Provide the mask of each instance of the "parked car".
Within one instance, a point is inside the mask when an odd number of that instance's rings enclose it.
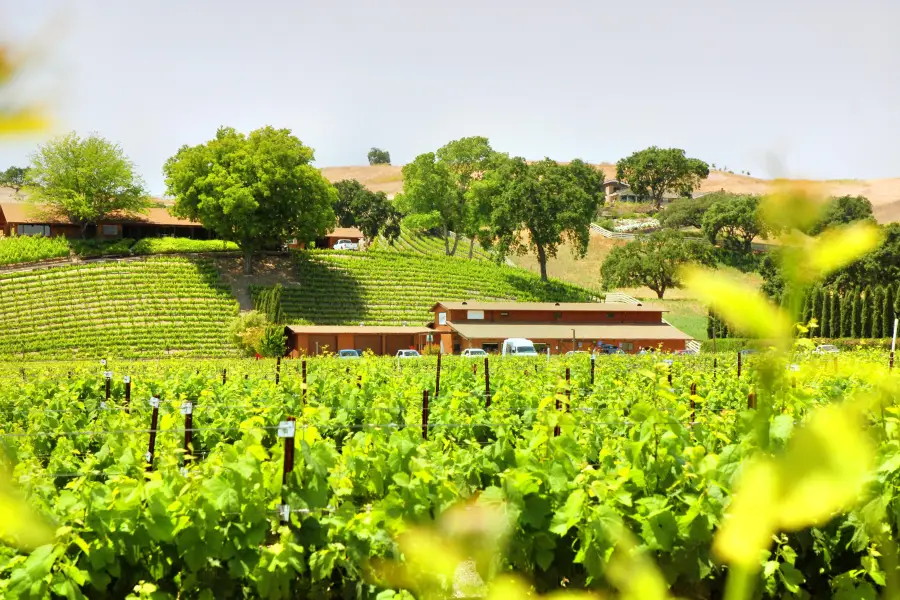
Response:
[[[530,340],[522,338],[509,338],[504,341],[502,347],[502,356],[537,356],[537,352],[533,344]]]
[[[739,353],[744,356],[756,354],[758,354],[758,351],[754,349],[748,349],[750,348],[746,349],[742,349]]]
[[[597,348],[597,353],[602,354],[622,354],[625,352],[615,345],[602,343]]]
[[[417,358],[421,357],[418,351],[410,349],[402,349],[397,351],[396,358]]]
[[[695,350],[686,349],[684,350],[679,350],[675,352],[676,354],[683,355],[697,355],[700,353],[699,352]]]
[[[487,356],[487,352],[485,350],[477,348],[466,348],[461,354],[461,356],[468,357],[482,357]]]
[[[345,350],[340,350],[337,356],[342,359],[353,359],[360,358],[360,352],[354,349],[343,349]]]
[[[338,239],[338,241],[334,244],[333,249],[338,250],[359,250],[359,244],[349,239]]]
[[[587,351],[567,351],[564,356],[571,356],[575,355],[582,354],[586,355],[589,354]]]
[[[830,354],[839,353],[840,351],[835,345],[827,344],[825,345],[821,345],[817,346],[813,352],[817,354]]]

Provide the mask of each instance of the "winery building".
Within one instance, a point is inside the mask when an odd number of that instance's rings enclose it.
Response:
[[[464,301],[460,302],[440,302],[433,306],[435,339],[445,353],[457,353],[468,348],[480,348],[490,352],[498,351],[504,340],[510,338],[524,338],[532,340],[541,352],[548,348],[553,355],[574,350],[590,351],[600,343],[613,345],[630,354],[645,347],[668,352],[685,350],[692,338],[663,320],[664,309],[654,306],[619,303],[532,303]]]
[[[435,333],[426,327],[386,326],[328,326],[302,325],[286,327],[288,355],[293,358],[305,355],[318,355],[326,353],[336,353],[340,350],[351,349],[362,351],[370,351],[378,355],[394,355],[399,349],[415,349],[421,351]]]

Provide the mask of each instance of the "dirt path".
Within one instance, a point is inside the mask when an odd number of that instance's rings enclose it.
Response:
[[[249,289],[249,285],[274,285],[278,282],[284,286],[299,284],[289,256],[272,256],[255,257],[253,266],[254,270],[252,275],[243,274],[243,260],[238,257],[218,257],[213,259],[219,269],[222,281],[231,287],[232,293],[238,300],[241,312],[252,310],[253,306]]]

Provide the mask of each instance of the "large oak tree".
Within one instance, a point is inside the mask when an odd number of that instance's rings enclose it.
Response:
[[[135,217],[138,213],[145,213],[152,204],[142,180],[120,146],[94,134],[81,138],[74,132],[47,142],[31,155],[31,165],[27,173],[26,189],[29,193],[29,201],[35,205],[36,212],[48,216],[65,218],[79,226],[84,237],[89,226],[111,218]]]
[[[624,245],[614,248],[607,257],[601,268],[601,276],[604,287],[608,289],[645,286],[653,290],[661,300],[666,290],[680,286],[679,271],[682,266],[691,263],[710,265],[714,263],[712,247],[704,241],[689,238],[680,233],[669,230],[661,230],[638,238]]]
[[[701,180],[709,177],[709,165],[702,160],[686,157],[684,150],[673,148],[666,149],[653,146],[644,150],[639,151],[617,162],[617,179],[626,182],[634,193],[650,200],[655,204],[656,208],[660,208],[664,193],[668,191],[688,197],[699,185]]]
[[[173,213],[181,217],[197,220],[223,239],[237,243],[244,253],[244,273],[251,273],[253,253],[269,245],[283,243],[292,237],[302,242],[310,242],[335,226],[334,205],[337,199],[337,191],[311,163],[314,157],[313,150],[305,145],[287,129],[278,129],[268,126],[245,135],[232,128],[221,127],[213,140],[196,146],[183,146],[164,166],[168,194],[176,198]]]
[[[401,215],[383,192],[374,192],[366,188],[358,180],[342,180],[333,184],[337,191],[338,197],[335,208],[338,224],[342,227],[358,227],[364,236],[370,240],[374,240],[381,234],[392,244],[401,233],[400,226]]]
[[[538,259],[542,279],[547,281],[547,260],[556,256],[560,244],[568,242],[576,256],[584,257],[590,238],[590,223],[603,201],[602,174],[596,169],[577,159],[565,166],[548,159],[529,164],[522,157],[502,161],[497,169],[491,171],[478,187],[490,191],[491,221],[493,235],[502,253],[513,252],[520,254],[534,251]]]

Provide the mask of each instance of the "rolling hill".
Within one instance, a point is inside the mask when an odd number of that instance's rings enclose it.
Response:
[[[790,180],[797,183],[821,186],[824,193],[832,195],[864,195],[872,202],[876,218],[882,223],[900,221],[900,178],[891,178],[864,180],[850,179],[819,181],[803,180]],[[402,191],[402,175],[400,166],[384,165],[340,167],[326,167],[321,169],[326,178],[333,182],[345,179],[356,179],[372,190],[393,194]],[[736,193],[747,193],[762,194],[768,192],[776,184],[776,180],[758,178],[721,171],[713,170],[708,178],[702,182],[700,192],[723,190]],[[607,178],[615,177],[615,165],[607,163],[596,165],[602,169]]]

